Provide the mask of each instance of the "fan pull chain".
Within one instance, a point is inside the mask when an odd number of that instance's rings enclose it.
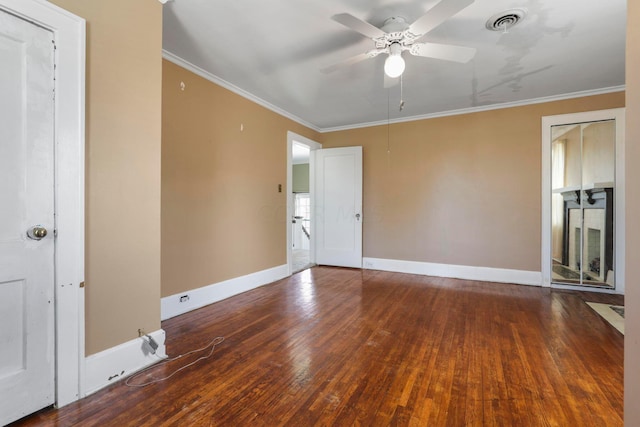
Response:
[[[404,106],[403,93],[403,78],[401,74],[400,79],[400,98],[399,111],[402,111]]]
[[[387,89],[387,140],[387,154],[390,154],[390,94],[390,89]]]

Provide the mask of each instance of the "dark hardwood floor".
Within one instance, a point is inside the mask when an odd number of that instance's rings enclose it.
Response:
[[[623,336],[585,304],[584,300],[622,304],[624,297],[372,271],[319,267],[164,322],[169,356],[203,347],[218,335],[225,338],[208,359],[182,371],[166,381],[142,388],[130,388],[121,382],[59,410],[44,410],[15,425],[104,426],[317,426],[599,426],[623,426]],[[150,371],[158,378],[194,359],[195,354]]]

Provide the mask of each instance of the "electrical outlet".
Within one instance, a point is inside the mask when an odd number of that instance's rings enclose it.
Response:
[[[151,336],[147,335],[147,336],[149,339],[149,345],[152,349],[152,354],[156,354],[155,353],[159,346],[157,343]]]
[[[184,295],[179,298],[179,302],[184,303],[182,302],[187,302],[190,298],[189,299],[189,295]]]
[[[143,346],[145,347],[146,352],[151,354],[155,354],[159,346],[157,342],[149,335],[144,336],[148,339],[142,338],[144,342]]]

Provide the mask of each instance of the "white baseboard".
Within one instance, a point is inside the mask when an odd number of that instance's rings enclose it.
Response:
[[[84,385],[85,395],[89,395],[134,373],[161,360],[160,357],[166,356],[165,347],[165,331],[161,329],[149,334],[159,345],[155,355],[149,354],[143,346],[143,338],[138,338],[89,356],[85,360],[85,383]]]
[[[398,260],[371,258],[363,258],[363,268],[368,269],[424,275],[472,280],[492,282],[520,284],[525,285],[542,286],[542,276],[541,272],[535,271],[530,271],[468,266],[443,264]]]
[[[165,320],[222,300],[230,297],[279,280],[289,275],[288,268],[288,264],[275,267],[210,285],[165,297],[161,299],[161,319]]]

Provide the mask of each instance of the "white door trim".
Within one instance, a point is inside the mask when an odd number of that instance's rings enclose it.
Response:
[[[56,388],[56,406],[61,407],[83,396],[82,384],[84,363],[84,292],[80,287],[84,280],[84,147],[85,117],[85,20],[43,0],[0,0],[0,8],[37,24],[52,31],[56,42],[55,156],[55,185],[54,189],[56,220],[55,274]]]
[[[551,126],[616,119],[615,174],[615,195],[614,199],[615,207],[614,225],[615,243],[614,255],[615,275],[615,291],[591,287],[567,286],[567,289],[595,291],[624,294],[625,286],[624,268],[625,262],[625,175],[624,171],[625,119],[625,108],[612,109],[542,117],[542,215],[541,258],[542,286],[551,287],[551,142]],[[566,286],[556,285],[561,289]]]
[[[286,198],[286,242],[287,246],[286,251],[288,270],[288,276],[292,275],[292,244],[291,219],[293,216],[293,205],[291,200],[292,184],[292,170],[293,166],[292,153],[293,145],[294,141],[308,146],[311,151],[323,148],[321,144],[308,138],[302,136],[288,130],[287,135],[287,169]],[[315,187],[314,170],[313,162],[310,161],[309,181],[310,190],[310,194],[313,195]],[[315,247],[312,236],[310,244],[310,258],[311,262],[315,262]],[[313,196],[311,196],[312,209],[311,210],[311,225],[315,224],[314,219]]]

